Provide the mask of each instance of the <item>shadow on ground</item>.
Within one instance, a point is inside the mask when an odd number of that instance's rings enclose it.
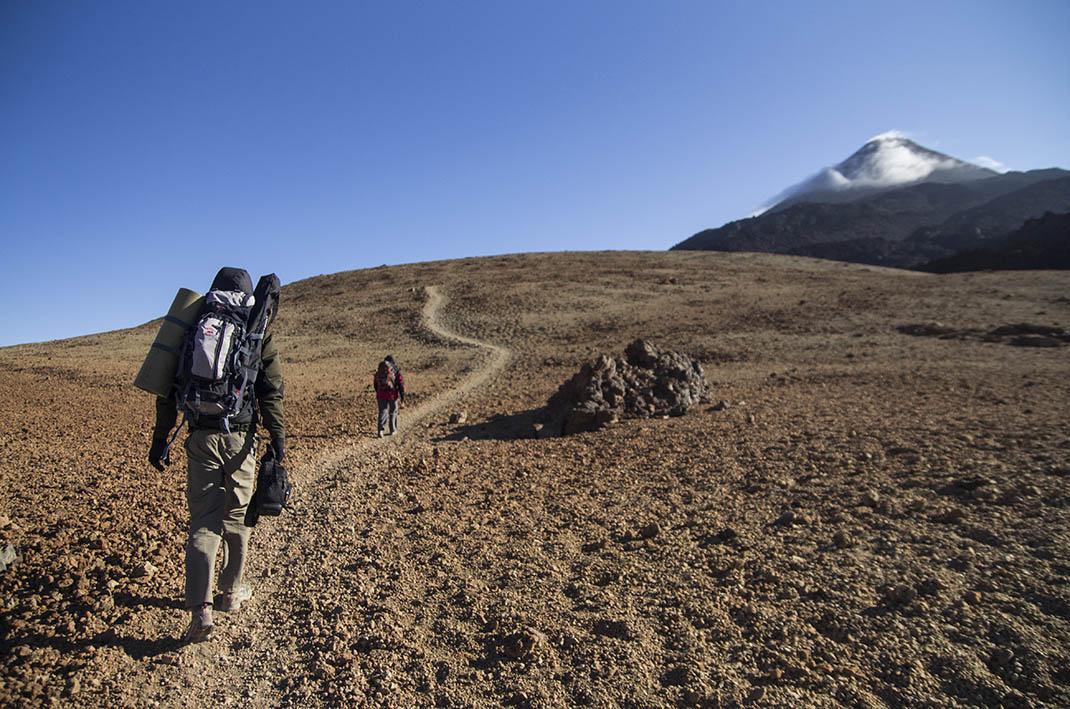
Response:
[[[468,424],[450,424],[450,432],[433,439],[437,442],[446,441],[475,440],[511,440],[531,438],[536,438],[536,426],[541,422],[541,418],[545,412],[545,407],[518,412],[513,414],[500,414],[486,421]]]

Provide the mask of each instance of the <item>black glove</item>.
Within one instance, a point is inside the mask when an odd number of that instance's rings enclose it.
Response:
[[[169,451],[167,445],[167,438],[154,438],[153,437],[148,458],[153,467],[162,472],[166,466],[170,463]]]
[[[283,461],[285,450],[284,438],[275,438],[271,440],[270,447],[276,461],[280,463]]]

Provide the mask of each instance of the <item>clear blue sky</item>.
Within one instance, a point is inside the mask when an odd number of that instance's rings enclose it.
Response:
[[[617,249],[666,249],[697,231],[745,216],[753,207],[824,166],[838,163],[877,133],[900,130],[923,145],[963,159],[991,158],[1011,169],[1070,167],[1070,2],[1059,0],[847,2],[843,0],[637,1],[624,0],[363,2],[3,0],[0,11],[0,345],[73,336],[131,326],[162,316],[179,285],[204,291],[219,265],[245,266],[255,277],[274,270],[285,283],[314,275],[379,265],[514,252]]]

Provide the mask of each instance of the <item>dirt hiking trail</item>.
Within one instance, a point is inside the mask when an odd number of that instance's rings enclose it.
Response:
[[[310,464],[289,471],[295,487],[292,510],[275,519],[263,518],[252,535],[246,578],[255,595],[237,614],[214,613],[215,633],[208,642],[190,645],[166,637],[180,635],[187,620],[185,610],[180,621],[157,629],[161,649],[168,649],[145,664],[147,672],[131,688],[130,699],[154,697],[161,706],[203,706],[233,699],[238,688],[242,707],[273,707],[295,690],[290,681],[292,667],[320,632],[308,623],[308,611],[362,603],[351,586],[341,582],[329,565],[352,565],[352,559],[324,555],[328,539],[344,548],[357,549],[366,537],[358,527],[332,522],[383,503],[382,491],[390,487],[379,480],[388,476],[395,449],[428,439],[426,420],[481,387],[505,368],[512,354],[508,348],[456,334],[438,319],[446,298],[436,286],[427,286],[421,324],[440,338],[485,351],[481,362],[457,387],[411,409],[401,409],[398,437],[368,438],[349,446],[326,449]],[[343,484],[350,490],[347,496],[336,494]],[[310,587],[310,577],[328,585]]]

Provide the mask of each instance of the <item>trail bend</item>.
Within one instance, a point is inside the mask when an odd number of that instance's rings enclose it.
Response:
[[[131,688],[131,699],[141,702],[154,695],[159,705],[184,706],[237,701],[248,707],[274,707],[292,687],[295,664],[308,661],[307,642],[316,634],[306,610],[340,600],[323,596],[347,593],[345,588],[329,578],[335,571],[325,550],[342,540],[354,549],[367,542],[367,531],[355,525],[354,500],[334,493],[342,485],[356,489],[357,503],[371,509],[383,503],[383,478],[391,474],[389,467],[372,462],[389,458],[404,447],[428,439],[427,420],[481,387],[505,369],[513,354],[508,348],[455,333],[441,319],[447,299],[437,286],[426,286],[421,326],[443,339],[480,349],[486,353],[479,366],[455,387],[401,413],[398,437],[366,438],[345,447],[334,446],[320,452],[311,462],[293,469],[295,511],[274,519],[263,518],[252,536],[246,577],[255,594],[236,616],[216,612],[214,638],[203,644],[176,646],[174,654],[163,652]],[[181,627],[159,628],[160,636],[175,635]],[[332,593],[310,592],[310,588],[323,586]]]

